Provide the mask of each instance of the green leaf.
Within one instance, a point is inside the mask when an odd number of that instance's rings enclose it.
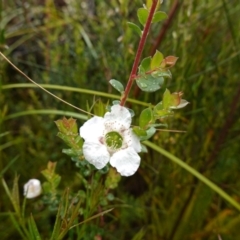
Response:
[[[171,105],[172,107],[172,99],[170,91],[167,89],[166,89],[163,96],[163,109],[168,109]]]
[[[192,167],[187,164],[182,160],[178,158],[162,148],[150,142],[146,141],[144,144],[159,153],[166,157],[187,171],[209,187],[215,192],[217,193],[228,202],[233,206],[240,211],[240,205],[234,198],[229,195],[214,183],[212,182],[207,178],[199,172]]]
[[[171,74],[170,70],[159,69],[157,70],[152,72],[151,74],[154,78],[161,77],[167,78],[171,79],[172,78],[172,74]]]
[[[138,86],[142,91],[149,92],[154,92],[161,88],[164,82],[164,78],[162,77],[157,78],[153,77],[149,74],[147,74],[140,76],[136,81],[136,82]]]
[[[172,93],[172,95],[168,89],[166,89],[163,96],[163,107],[164,109],[168,109],[172,107],[176,107],[175,108],[181,103],[181,95],[180,97],[179,93]],[[187,100],[186,103],[183,107],[188,104]]]
[[[111,168],[110,168],[107,175],[105,182],[105,185],[107,189],[109,189],[107,188],[113,189],[117,187],[120,180],[121,180],[121,175],[115,170],[117,169]]]
[[[44,193],[48,193],[51,192],[52,188],[51,184],[48,182],[44,182],[42,185],[43,191]]]
[[[76,157],[83,156],[83,154],[82,149],[63,149],[62,152],[71,157]]]
[[[150,10],[152,5],[153,0],[146,0],[146,6],[145,4],[146,8]],[[158,1],[160,0],[158,0],[156,10],[159,8],[160,4],[162,4],[163,0]]]
[[[141,152],[144,153],[148,153],[148,151],[145,145],[141,144]]]
[[[168,125],[168,124],[159,123],[157,124],[151,124],[150,126],[155,128],[158,127],[166,127],[167,129]]]
[[[137,12],[138,19],[140,23],[144,26],[146,23],[149,13],[147,9],[143,8],[139,8]]]
[[[157,50],[154,55],[152,59],[151,60],[151,70],[153,70],[160,67],[160,65],[164,58],[163,54]]]
[[[151,57],[148,57],[143,59],[139,68],[139,74],[143,74],[144,72],[144,74],[148,71],[150,71],[151,59]]]
[[[147,136],[146,130],[143,129],[137,126],[133,127],[133,132],[139,137]]]
[[[76,119],[70,118],[68,119],[64,117],[63,119],[58,119],[60,120],[55,121],[55,123],[57,126],[60,132],[65,133],[63,134],[74,135],[78,135],[78,127],[76,123]]]
[[[12,203],[14,206],[16,212],[19,211],[19,213],[21,208],[20,205],[19,189],[18,179],[19,181],[19,176],[16,175],[13,182],[12,194],[12,198],[13,202]]]
[[[98,116],[103,117],[106,112],[106,108],[108,105],[108,103],[106,103],[106,104],[101,101],[101,98],[100,100],[94,103],[93,111],[94,115]]]
[[[60,183],[61,179],[61,176],[60,176],[56,174],[56,176],[55,174],[53,178],[52,179],[52,186],[55,188],[57,188]]]
[[[54,162],[49,161],[47,167],[48,168],[42,171],[41,172],[47,180],[52,186],[52,187],[56,188],[59,184],[61,180],[61,177],[57,174],[55,172],[56,164],[58,163]]]
[[[156,130],[154,127],[150,127],[150,128],[146,130],[147,135],[139,138],[141,139],[139,140],[144,141],[149,139],[155,134]]]
[[[150,124],[153,122],[153,112],[151,108],[146,108],[148,109],[145,109],[141,112],[139,122],[139,126],[144,129],[145,128]]]
[[[128,26],[134,31],[141,37],[142,35],[142,31],[139,26],[138,26],[135,24],[131,22],[127,22]]]
[[[2,46],[5,42],[5,29],[0,29],[0,43]]]
[[[123,93],[124,92],[124,88],[121,82],[118,81],[114,79],[111,79],[109,82],[118,92]]]
[[[173,115],[173,111],[169,110],[170,109],[166,109],[163,107],[163,103],[161,102],[157,104],[154,108],[154,115],[155,119],[158,119],[166,117]]]
[[[34,219],[32,215],[32,213],[28,223],[29,224],[29,228],[32,239],[37,240],[41,240],[41,237],[36,224]]]
[[[157,13],[156,11],[153,17],[152,22],[153,23],[155,23],[166,19],[168,16],[165,12],[159,11]]]
[[[149,11],[152,5],[152,0],[146,0],[146,6],[148,10],[149,8]]]
[[[83,140],[79,135],[75,136],[67,135],[60,132],[59,133],[58,131],[57,136],[60,138],[70,147],[74,149],[81,149],[83,145]]]

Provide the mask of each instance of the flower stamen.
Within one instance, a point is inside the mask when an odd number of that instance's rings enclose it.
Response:
[[[109,148],[114,151],[115,150],[117,150],[121,148],[122,146],[123,141],[123,137],[118,133],[120,132],[113,131],[112,132],[108,132],[105,136],[105,142],[108,148]]]

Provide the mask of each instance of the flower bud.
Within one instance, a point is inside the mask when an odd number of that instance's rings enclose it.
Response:
[[[28,199],[34,198],[40,195],[42,191],[41,184],[41,182],[37,179],[31,179],[25,184],[24,185],[24,196],[26,196],[26,198],[30,198]]]

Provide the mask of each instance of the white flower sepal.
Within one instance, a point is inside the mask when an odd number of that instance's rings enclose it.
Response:
[[[29,199],[34,198],[40,195],[42,191],[41,184],[41,182],[37,179],[31,179],[25,184],[24,185],[24,196]]]
[[[171,106],[170,109],[179,109],[184,107],[190,103],[184,99],[181,99],[179,104],[176,106]]]
[[[139,138],[135,135],[130,127],[131,123],[131,115],[128,109],[119,105],[115,105],[111,107],[111,112],[107,112],[104,117],[100,117],[96,116],[88,120],[80,129],[80,135],[85,141],[83,145],[83,153],[86,160],[90,163],[94,165],[97,169],[101,169],[106,166],[109,161],[111,166],[115,167],[119,173],[123,176],[130,176],[134,174],[137,170],[140,164],[140,158],[137,153],[141,151],[141,147]]]

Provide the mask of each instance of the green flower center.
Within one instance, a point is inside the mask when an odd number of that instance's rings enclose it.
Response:
[[[113,132],[108,132],[105,136],[105,142],[107,146],[108,147],[112,149],[112,150],[116,150],[122,147],[123,139],[123,138],[118,132],[112,131]]]

